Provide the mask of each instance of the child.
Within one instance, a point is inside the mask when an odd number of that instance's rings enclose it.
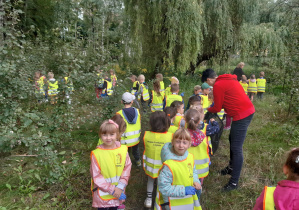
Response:
[[[143,108],[143,112],[146,113],[146,100],[147,102],[150,98],[149,94],[148,87],[145,83],[145,76],[141,74],[141,75],[138,76],[139,85],[139,89],[137,95],[138,93],[138,99],[142,101],[141,102]]]
[[[265,92],[266,84],[266,79],[264,79],[264,72],[262,72],[264,71],[260,72],[260,78],[257,79],[257,97],[262,100],[263,98],[263,93]]]
[[[163,162],[163,166],[159,173],[158,182],[155,210],[168,209],[166,210],[173,209],[197,210],[202,209],[200,205],[199,200],[195,194],[195,191],[201,189],[201,185],[199,179],[198,181],[197,173],[194,162],[195,161],[194,156],[187,151],[191,144],[191,138],[187,130],[183,128],[181,128],[175,132],[171,141],[171,143],[166,143],[163,147],[161,153],[162,160]]]
[[[202,92],[203,94],[201,96],[202,102],[202,106],[204,110],[204,114],[205,113],[207,112],[207,108],[210,106],[208,98],[209,91],[210,93],[211,85],[210,87],[207,83],[203,83],[201,87],[202,87]]]
[[[202,89],[200,85],[196,85],[195,87],[194,85],[194,92],[193,90],[194,94],[193,95],[189,97],[188,103],[186,108],[186,112],[190,107],[189,101],[192,96],[196,96],[201,99],[200,95],[202,94]]]
[[[186,118],[187,128],[189,133],[191,137],[191,147],[187,150],[194,155],[195,165],[197,172],[198,177],[200,180],[202,184],[203,182],[203,178],[207,176],[209,172],[209,164],[210,162],[208,150],[209,150],[209,144],[208,139],[207,139],[205,134],[199,129],[198,128],[200,124],[201,120],[202,116],[201,118],[200,112],[194,109],[189,109],[186,114]],[[201,191],[197,191],[196,193],[199,199],[200,199],[200,197]]]
[[[137,97],[137,93],[139,89],[139,81],[138,83],[136,75],[131,75],[130,78],[131,82],[132,80],[133,86],[131,89],[131,94],[135,95],[135,97]]]
[[[276,187],[265,187],[261,194],[257,199],[253,210],[274,209],[285,210],[298,209],[299,205],[299,150],[299,146],[298,148],[292,149],[289,153],[286,161],[283,167],[283,172],[288,179],[280,181]]]
[[[120,115],[121,115],[124,120],[126,124],[126,129],[121,138],[121,144],[132,148],[132,152],[137,166],[140,167],[141,165],[139,146],[141,130],[141,119],[140,115],[139,110],[131,106],[135,100],[135,96],[128,92],[125,92],[122,96],[122,103],[124,104],[124,108],[116,113]]]
[[[65,78],[64,76],[64,80],[63,80],[65,84],[65,97],[68,102],[68,104],[71,104],[71,94],[73,93],[74,89],[72,80],[69,76],[70,74],[69,72]]]
[[[112,84],[111,80],[106,73],[105,75],[104,73],[104,83],[103,87],[104,93],[101,94],[101,97],[105,97],[110,96],[113,94]]]
[[[178,95],[179,91],[179,85],[177,84],[172,84],[171,87],[171,94],[167,95],[164,100],[163,109],[166,107],[169,107],[173,101],[180,101],[184,103],[183,100],[182,96]]]
[[[115,76],[115,71],[112,69],[110,69],[109,73],[110,71],[110,77],[113,87],[115,87],[117,79],[116,74]]]
[[[165,88],[163,80],[163,75],[161,73],[157,73],[159,74],[156,74],[156,81],[157,79],[160,83],[160,93],[161,91],[164,95],[165,93]]]
[[[41,71],[37,71],[36,70],[34,79],[35,81],[35,93],[36,97],[40,103],[41,103],[45,96],[45,92],[44,88],[46,81],[46,77],[44,76],[42,76]]]
[[[248,97],[249,97],[251,101],[253,101],[254,95],[255,94],[257,93],[257,86],[255,76],[256,75],[252,74],[249,81],[248,90]]]
[[[208,95],[208,97],[209,103],[208,108],[214,105],[211,104],[213,104],[214,100],[213,92],[211,90]],[[217,114],[221,121],[223,119],[224,115],[225,112],[223,108],[222,108],[220,112],[217,113]]]
[[[50,103],[53,105],[58,102],[57,101],[58,97],[57,96],[59,92],[58,89],[58,82],[54,77],[54,76],[53,72],[49,72],[48,75],[49,78],[48,83],[48,94],[50,97]]]
[[[113,120],[119,127],[119,139],[117,139],[117,141],[121,141],[121,137],[124,132],[125,132],[127,127],[126,124],[126,123],[123,118],[120,114],[116,114],[110,119]],[[97,146],[98,146],[103,143],[99,135],[99,140]]]
[[[174,121],[176,116],[176,109],[172,107],[166,107],[164,111],[166,113],[168,120],[168,124],[169,122],[170,126],[168,130],[168,132],[173,133],[175,133],[176,130],[178,130],[178,127],[174,125]]]
[[[96,66],[97,71],[95,85],[96,98],[99,99],[99,98],[102,93],[103,87],[104,85],[103,70],[97,69],[97,68]]]
[[[195,109],[199,111],[203,110],[202,109],[201,101],[201,97],[199,97],[195,95],[193,97],[192,95],[189,99],[188,104],[190,104],[190,108],[189,106],[190,109]]]
[[[151,107],[151,111],[153,112],[158,111],[163,111],[163,104],[164,96],[164,92],[161,91],[160,84],[161,84],[159,80],[156,80],[153,84],[154,91],[153,89],[152,91],[151,98],[149,103]]]
[[[175,109],[176,113],[176,114],[173,124],[177,127],[184,127],[185,123],[184,118],[184,103],[181,101],[173,101],[170,107],[173,107]]]
[[[171,77],[170,82],[171,80],[171,85],[168,87],[165,89],[165,96],[172,94],[171,93],[171,86],[173,84],[179,84],[179,80],[175,77]]]
[[[244,75],[242,75],[242,79],[240,83],[244,90],[247,95],[248,84],[247,81],[247,77]]]
[[[103,122],[100,128],[99,133],[104,143],[91,152],[91,165],[90,170],[92,179],[91,184],[92,193],[93,199],[92,207],[97,208],[100,210],[110,209],[108,210],[116,210],[126,198],[124,192],[130,176],[131,165],[131,161],[128,152],[127,146],[119,144],[121,143],[116,140],[120,138],[119,129],[118,125],[112,120],[107,120]]]
[[[144,136],[144,144],[143,163],[143,167],[145,172],[148,177],[147,188],[147,197],[143,205],[147,208],[151,208],[152,204],[152,194],[154,186],[154,181],[158,176],[158,172],[162,166],[161,157],[161,149],[166,142],[171,142],[172,137],[172,133],[168,133],[169,126],[167,117],[165,113],[161,111],[156,111],[151,114],[149,123],[151,128],[151,131],[145,131]]]

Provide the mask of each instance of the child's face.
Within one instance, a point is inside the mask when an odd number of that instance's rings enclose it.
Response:
[[[194,92],[195,96],[196,95],[201,93],[203,91],[200,89],[195,91]]]
[[[134,84],[135,80],[134,78],[130,78],[130,79]]]
[[[191,145],[191,142],[187,140],[174,139],[172,142],[174,151],[175,154],[179,156],[183,156],[187,150]]]
[[[191,106],[190,104],[190,108],[194,109],[198,111],[200,111],[202,108],[202,106],[200,102],[198,101],[194,102]]]
[[[140,83],[142,83],[140,84],[144,83],[144,79],[140,79],[139,82]]]
[[[183,104],[181,105],[177,108],[177,113],[182,114],[184,114],[184,105]]]
[[[204,89],[202,90],[203,94],[208,95],[209,91],[210,93],[210,88],[206,88],[208,89]]]
[[[101,137],[102,140],[104,145],[108,148],[114,148],[115,144],[116,139],[117,141],[117,137],[116,133],[105,133],[107,134],[102,134]]]

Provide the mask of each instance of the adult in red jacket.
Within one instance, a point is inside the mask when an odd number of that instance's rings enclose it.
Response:
[[[229,138],[230,146],[230,161],[227,167],[220,171],[221,175],[231,175],[229,182],[224,186],[223,191],[229,191],[233,190],[237,188],[243,162],[243,145],[246,135],[248,127],[253,117],[255,109],[252,103],[244,91],[238,80],[236,75],[227,74],[221,75],[218,78],[216,74],[213,69],[208,69],[203,72],[201,80],[207,83],[211,86],[213,86],[214,104],[211,108],[208,109],[208,112],[215,113],[219,112],[223,108],[229,116],[231,116],[233,120],[231,127]]]

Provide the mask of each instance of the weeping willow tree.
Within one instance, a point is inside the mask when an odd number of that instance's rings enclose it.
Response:
[[[255,51],[266,50],[271,51],[272,47],[278,49],[271,37],[272,31],[274,34],[273,28],[269,31],[265,31],[266,35],[260,35],[264,31],[257,29],[253,31],[247,31],[255,26],[260,24],[260,16],[261,6],[265,5],[267,1],[259,0],[180,0],[176,1],[168,0],[161,1],[157,0],[146,0],[142,1],[134,0],[125,0],[125,8],[128,19],[131,36],[130,44],[130,50],[127,50],[128,56],[134,59],[138,65],[148,68],[152,73],[169,69],[183,72],[187,70],[194,72],[195,68],[203,61],[216,57],[222,60],[226,60],[230,54],[239,51],[243,54],[251,54],[253,49],[252,43],[257,38],[262,40],[265,36],[270,39],[263,41],[262,45],[254,45]],[[282,44],[280,40],[278,44]]]

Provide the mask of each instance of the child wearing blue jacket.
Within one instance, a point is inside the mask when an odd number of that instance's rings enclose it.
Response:
[[[197,175],[197,172],[195,168],[194,159],[193,155],[186,150],[191,146],[191,138],[188,130],[184,128],[180,128],[174,133],[173,138],[171,143],[166,143],[163,147],[161,151],[161,159],[163,163],[163,166],[159,173],[158,179],[158,183],[157,194],[155,205],[155,210],[160,210],[164,209],[168,210],[175,206],[186,209],[190,209],[201,210],[200,204],[196,194],[196,190],[201,190],[201,185]]]

